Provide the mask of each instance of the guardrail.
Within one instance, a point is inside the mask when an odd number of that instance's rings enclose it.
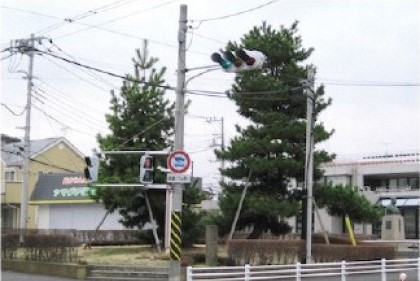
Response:
[[[285,265],[249,266],[251,265],[226,267],[193,267],[189,266],[187,269],[187,281],[193,281],[197,280],[204,281],[208,280],[227,281],[237,281],[241,280],[245,281],[262,280],[294,280],[299,281],[322,277],[340,277],[342,281],[346,281],[348,277],[365,274],[376,274],[381,276],[381,281],[387,281],[387,273],[400,273],[402,272],[414,274],[417,272],[417,277],[420,281],[420,257],[413,259],[386,260],[386,259],[371,261],[353,261],[351,262],[345,261],[330,263],[322,263]]]

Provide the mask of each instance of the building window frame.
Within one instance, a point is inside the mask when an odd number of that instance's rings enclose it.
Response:
[[[18,169],[14,167],[6,167],[4,173],[4,181],[7,182],[16,182],[18,181],[17,178]]]

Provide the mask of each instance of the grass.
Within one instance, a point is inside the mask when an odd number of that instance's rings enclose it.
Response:
[[[78,249],[78,257],[79,263],[88,264],[120,265],[128,265],[150,267],[167,267],[169,260],[168,254],[163,251],[160,253],[155,249],[154,249],[149,246],[140,246],[136,245],[134,246],[113,246],[93,247],[90,249],[83,249],[83,247]]]
[[[169,252],[165,252],[165,250],[159,253],[156,249],[148,245],[133,245],[129,246],[102,246],[93,247],[90,249],[84,249],[81,246],[78,250],[78,257],[79,263],[88,264],[120,265],[127,265],[149,267],[167,267],[170,259],[169,256]],[[200,256],[204,259],[206,249],[204,245],[196,245],[196,246],[182,250],[182,256],[192,258],[189,260],[193,260],[192,256]],[[219,245],[219,256],[226,257],[227,255],[225,246]]]
[[[169,252],[162,250],[160,253],[154,248],[149,245],[125,245],[123,246],[94,246],[89,249],[85,249],[82,247],[77,248],[77,263],[81,264],[98,265],[122,265],[148,267],[168,267],[170,259],[169,256]],[[205,255],[206,250],[205,245],[196,245],[192,248],[182,249],[182,259],[194,264],[197,265],[197,257],[200,266],[204,265]],[[219,245],[218,253],[219,257],[227,257],[226,247],[225,245]],[[25,259],[25,250],[21,247],[17,253],[17,259]]]

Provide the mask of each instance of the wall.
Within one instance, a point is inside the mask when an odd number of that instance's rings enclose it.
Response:
[[[31,261],[12,260],[8,260],[2,259],[1,265],[3,270],[10,270],[29,273],[45,275],[51,275],[58,276],[75,279],[84,279],[87,277],[88,269],[87,265],[76,265],[68,264],[50,263]]]
[[[92,204],[60,204],[40,205],[39,218],[40,223],[39,228],[52,229],[67,229],[90,230],[94,230],[102,219],[105,214],[105,210],[102,204],[90,203]],[[109,214],[101,227],[101,230],[121,230],[126,229],[117,221],[121,218],[117,211],[112,214]]]

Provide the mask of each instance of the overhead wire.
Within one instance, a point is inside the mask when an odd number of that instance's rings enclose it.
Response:
[[[43,56],[42,57],[59,68],[63,69],[64,70],[68,73],[76,77],[90,85],[105,92],[109,92],[109,89],[105,88],[102,86],[98,85],[98,84],[93,82],[78,74],[64,66],[63,66],[47,57]]]
[[[51,94],[50,94],[46,91],[42,90],[39,86],[35,86],[35,92],[39,95],[38,91],[42,91],[43,94],[45,94],[44,99],[48,102],[54,104],[54,107],[62,108],[62,112],[66,112],[70,110],[72,115],[77,115],[78,117],[77,121],[81,120],[88,121],[91,123],[94,123],[95,126],[101,127],[105,124],[105,120],[100,120],[98,119],[87,111],[86,110],[82,111],[70,103],[66,102],[67,101],[60,100],[55,96]]]
[[[101,26],[109,24],[138,14],[166,6],[172,3],[178,1],[177,0],[173,0],[166,2],[155,6],[126,14],[122,16],[101,22],[93,25],[81,23],[77,23],[86,26],[86,28],[77,30],[72,32],[70,32],[61,36],[57,37],[57,39],[69,36],[92,28],[97,28],[102,29]]]
[[[96,112],[102,114],[103,112],[97,110],[97,108],[92,106],[90,103],[84,102],[82,100],[78,99],[72,98],[72,95],[61,90],[51,84],[40,78],[36,78],[43,84],[41,85],[45,85],[51,89],[54,93],[59,95],[64,99],[68,100],[73,103],[77,104],[81,104],[81,107],[87,109],[89,109],[89,112],[95,111]]]
[[[93,16],[98,14],[99,13],[112,9],[114,9],[127,4],[134,1],[139,1],[137,0],[125,0],[119,0],[112,3],[108,4],[107,4],[98,8],[90,10],[81,14],[68,18],[63,18],[65,19],[59,18],[63,21],[62,22],[48,26],[36,32],[36,34],[40,34],[48,32],[52,32],[51,31],[69,23],[73,23],[74,21],[86,18],[90,16]],[[120,3],[122,4],[118,5],[114,5],[117,4]],[[125,3],[121,3],[122,2],[127,2]]]
[[[272,4],[279,1],[280,0],[272,0],[260,5],[259,5],[255,7],[244,10],[230,14],[215,17],[211,18],[207,18],[196,20],[191,20],[191,22],[197,21],[199,24],[196,28],[195,26],[196,29],[200,27],[203,22],[207,22],[211,21],[222,20],[228,18],[237,16],[257,10]]]
[[[1,103],[1,106],[5,107],[5,108],[15,116],[22,116],[25,111],[26,113],[26,106],[24,109],[21,113],[17,113],[12,110],[9,106],[3,103]]]
[[[76,129],[66,124],[61,121],[60,121],[48,113],[44,110],[35,105],[33,105],[34,108],[38,110],[46,116],[52,120],[56,122],[62,126],[70,130],[72,130],[76,132],[91,136],[95,136],[96,135],[89,132],[87,132],[77,129]]]
[[[116,86],[107,80],[98,75],[94,72],[91,70],[85,70],[81,68],[79,68],[81,71],[87,74],[97,80],[98,80],[109,87],[113,88],[113,89],[117,88]],[[74,57],[63,50],[58,46],[54,43],[52,42],[49,44],[51,44],[59,51],[68,57],[74,60],[76,59]],[[47,51],[52,52],[50,49],[47,49]]]
[[[166,89],[167,90],[176,90],[176,88],[168,85],[161,85],[135,79],[134,78],[125,76],[108,71],[103,70],[96,67],[88,66],[90,65],[83,64],[74,60],[69,59],[53,54],[40,50],[36,49],[35,51],[42,54],[46,54],[47,55],[66,62],[72,64],[88,69],[96,71],[100,73],[106,74],[110,76],[122,79],[127,81],[131,81],[134,82],[148,86]]]

